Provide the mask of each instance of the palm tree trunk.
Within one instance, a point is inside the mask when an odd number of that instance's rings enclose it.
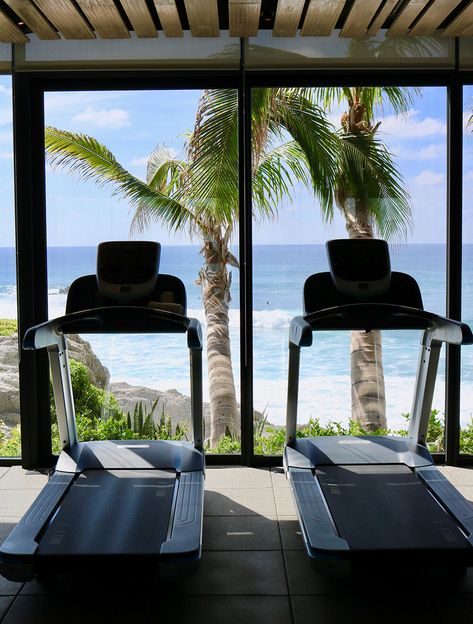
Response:
[[[352,420],[359,422],[364,429],[370,432],[380,428],[387,429],[386,409],[385,386],[382,358],[382,339],[380,330],[373,330],[369,332],[359,331],[351,331],[351,378]],[[373,232],[368,211],[361,201],[350,199],[346,202],[344,209],[347,230],[349,238],[373,238]]]
[[[230,435],[235,438],[239,438],[240,429],[232,365],[229,329],[229,313],[231,274],[227,269],[226,259],[227,251],[221,240],[217,240],[213,237],[205,242],[203,251],[205,262],[200,272],[199,281],[202,287],[203,301],[207,324],[207,348],[210,414],[211,429],[210,436],[210,447],[215,448],[221,438],[226,435]]]

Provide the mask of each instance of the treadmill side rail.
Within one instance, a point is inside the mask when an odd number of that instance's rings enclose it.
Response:
[[[187,566],[195,563],[200,559],[202,540],[202,531],[204,484],[204,474],[202,470],[192,472],[182,472],[178,481],[177,494],[171,516],[168,538],[161,546],[160,553],[160,569],[161,575],[170,578],[177,576],[174,571],[180,572],[180,566]]]
[[[341,557],[349,552],[349,546],[345,539],[339,536],[329,512],[319,485],[311,470],[305,469],[289,468],[289,473],[292,484],[292,489],[296,502],[308,554],[312,557],[328,557],[332,556]]]
[[[467,534],[467,539],[471,546],[473,546],[473,504],[464,497],[434,465],[426,467],[416,468],[415,472],[427,487],[462,527]]]
[[[34,575],[34,556],[38,547],[38,541],[43,528],[51,517],[76,476],[75,474],[55,472],[23,517],[2,545],[0,549],[0,574],[11,581],[24,581],[31,580]]]

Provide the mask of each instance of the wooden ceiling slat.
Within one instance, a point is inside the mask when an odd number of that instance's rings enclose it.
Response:
[[[258,31],[261,8],[261,0],[229,0],[229,32],[230,36],[243,37],[253,37],[257,35]]]
[[[304,0],[279,0],[277,7],[272,36],[281,37],[294,37],[297,33],[298,28],[304,6]]]
[[[401,36],[409,34],[409,28],[415,19],[430,1],[428,0],[409,0],[409,1],[390,27],[387,33],[388,36]]]
[[[56,31],[43,16],[36,7],[30,0],[5,0],[10,7],[33,32],[37,35],[39,39],[46,40],[50,40],[59,39],[60,37]]]
[[[4,13],[0,9],[0,42],[7,43],[26,43],[30,40],[15,23]]]
[[[171,38],[183,36],[183,32],[182,27],[176,5],[174,0],[154,0],[154,4],[156,8],[165,36]]]
[[[461,0],[436,0],[426,11],[421,17],[415,25],[409,32],[410,35],[421,36],[430,35],[434,34],[435,31],[454,9],[460,4]]]
[[[53,25],[58,29],[65,39],[91,39],[95,38],[95,34],[86,21],[80,14],[70,0],[35,0],[36,5]]]
[[[381,28],[388,17],[391,13],[393,9],[398,2],[398,0],[387,0],[386,2],[378,14],[374,19],[372,23],[367,32],[367,36],[375,36]]]
[[[76,0],[76,1],[95,30],[102,39],[120,39],[129,38],[130,34],[119,13],[113,1],[114,0]]]
[[[458,15],[443,32],[443,36],[449,37],[472,36],[473,34],[473,4],[470,4],[462,11]]]
[[[371,22],[382,2],[382,0],[357,0],[353,5],[340,33],[340,37],[364,37]]]
[[[220,33],[218,13],[217,0],[184,0],[187,15],[192,36],[197,37],[218,37]]]
[[[149,10],[146,4],[145,0],[121,0],[121,4],[127,15],[133,27],[134,31],[138,37],[147,38],[157,37],[157,30]]]
[[[337,20],[345,4],[345,0],[311,0],[305,17],[301,32],[301,36],[327,36],[331,35]]]

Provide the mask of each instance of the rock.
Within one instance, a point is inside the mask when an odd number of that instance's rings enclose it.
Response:
[[[149,412],[154,402],[159,399],[158,404],[154,413],[154,422],[158,423],[164,409],[165,414],[171,418],[172,425],[174,431],[176,424],[187,423],[190,427],[191,404],[190,397],[182,394],[175,389],[162,391],[141,386],[133,386],[125,382],[111,383],[110,389],[111,393],[115,396],[119,403],[121,409],[125,412],[133,413],[134,408],[137,403],[142,402],[144,408]],[[204,425],[205,431],[210,431],[210,409],[208,403],[204,403],[203,414],[204,412]]]
[[[20,419],[20,409],[18,363],[18,337],[16,333],[9,336],[0,336],[0,419],[13,425],[18,423]],[[88,369],[90,382],[101,388],[107,388],[110,377],[109,372],[101,363],[93,352],[89,343],[77,335],[72,334],[68,337],[69,351],[69,357],[83,363]]]
[[[71,333],[68,337],[68,346],[69,358],[76,360],[82,363],[87,367],[89,374],[89,381],[94,385],[102,389],[107,389],[110,381],[110,375],[108,369],[104,367],[93,351],[89,343],[78,335]]]
[[[18,337],[16,333],[9,336],[0,336],[0,418],[6,422],[16,425],[19,421],[19,402],[18,349]]]

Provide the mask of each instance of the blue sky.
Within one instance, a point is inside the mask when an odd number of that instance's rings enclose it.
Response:
[[[92,135],[109,147],[121,164],[137,176],[145,178],[146,158],[157,144],[165,144],[182,157],[186,133],[192,129],[199,91],[171,91],[133,92],[50,93],[45,98],[46,123],[60,128],[82,132]],[[381,121],[380,134],[395,156],[412,198],[413,226],[407,242],[445,242],[446,170],[446,90],[442,88],[424,88],[407,115],[395,118],[388,110],[376,118]],[[114,197],[109,187],[100,189],[91,182],[82,182],[61,171],[47,169],[48,241],[49,245],[94,245],[101,240],[128,238],[131,217],[128,204]],[[317,202],[302,188],[292,203],[286,200],[280,208],[278,220],[254,226],[254,243],[321,243],[327,239],[346,235],[343,223],[338,214],[329,226],[321,222]],[[13,246],[13,203],[10,77],[0,77],[0,213],[3,226],[0,230],[0,246]],[[473,188],[473,137],[465,136],[465,223],[472,223],[473,212],[468,200]],[[165,244],[185,244],[190,242],[186,235],[176,237],[157,225],[144,234]],[[473,227],[464,227],[465,242],[473,242]],[[331,111],[331,117],[337,126],[341,111]],[[464,96],[467,104],[473,94],[473,89],[467,88]]]

